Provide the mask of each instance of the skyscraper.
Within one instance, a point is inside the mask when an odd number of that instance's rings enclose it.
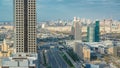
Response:
[[[16,51],[18,53],[36,53],[36,0],[14,0],[14,14],[15,12],[14,16],[15,28],[15,35],[16,33],[15,37],[15,41]]]
[[[99,42],[100,40],[100,28],[99,21],[96,21],[95,24],[95,42]]]
[[[88,25],[87,30],[87,41],[90,42],[94,42],[95,41],[95,37],[93,36],[95,36],[95,32],[93,31],[95,31],[95,27],[94,24],[90,23],[92,24]]]
[[[82,37],[81,32],[82,34],[81,30],[82,28],[80,20],[76,18],[74,18],[74,34],[75,32],[74,36],[75,40],[79,40],[82,41]]]
[[[100,28],[99,21],[95,21],[94,25],[92,22],[87,28],[87,41],[90,42],[99,42],[100,40]]]

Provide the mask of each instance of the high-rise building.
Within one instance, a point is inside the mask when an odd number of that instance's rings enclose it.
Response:
[[[90,42],[99,42],[100,40],[100,28],[99,21],[95,21],[94,25],[93,23],[92,23],[88,25],[87,30],[87,41]]]
[[[14,0],[14,14],[15,12],[14,16],[15,28],[15,32],[16,36],[15,34],[15,39],[16,53],[36,53],[36,0]]]
[[[77,40],[81,40],[82,42],[82,35],[80,34],[82,34],[81,30],[82,28],[81,23],[79,19],[75,18],[74,21],[74,39]],[[75,21],[75,19],[76,19],[76,20]]]
[[[74,26],[71,27],[71,32],[70,33],[71,39],[74,39],[74,35],[75,31]]]
[[[71,31],[70,35],[74,35],[74,26],[72,26],[71,29]]]
[[[95,42],[99,42],[100,40],[100,26],[99,21],[96,21],[95,24]]]
[[[95,37],[93,36],[95,36],[94,29],[95,31],[94,24],[90,24],[89,26],[88,24],[87,31],[87,41],[90,42],[94,42],[95,41]]]

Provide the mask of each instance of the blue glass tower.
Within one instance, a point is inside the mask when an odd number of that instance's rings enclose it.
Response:
[[[99,42],[100,40],[100,26],[99,21],[96,21],[95,24],[95,42]]]

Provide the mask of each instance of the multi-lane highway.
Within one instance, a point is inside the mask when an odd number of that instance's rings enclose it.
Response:
[[[37,64],[37,68],[44,68],[43,64],[44,64],[42,52],[42,50],[38,50],[38,57]]]
[[[71,60],[73,65],[74,65],[75,68],[81,68],[81,64],[79,63],[74,62],[67,53],[63,50],[62,51],[58,49],[60,48],[56,47],[59,45],[55,44],[51,44],[53,45],[49,44],[48,45],[40,46],[38,48],[38,62],[39,60],[38,65],[39,67],[37,68],[43,68],[47,67],[52,68],[70,68],[70,67],[67,63],[63,58],[61,55],[61,53],[64,53],[64,51],[66,56],[67,54],[68,59],[70,59]],[[52,48],[49,47],[52,46],[56,46]],[[43,55],[43,51],[45,55],[44,57]],[[45,57],[45,61],[44,59]],[[46,61],[46,65],[45,63]]]
[[[47,51],[48,63],[50,64],[51,68],[69,68],[69,66],[67,64],[59,54],[59,53],[60,52],[55,49],[51,49]]]

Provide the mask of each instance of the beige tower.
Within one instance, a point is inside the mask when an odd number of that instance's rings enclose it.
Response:
[[[14,12],[15,10],[14,14],[15,12],[14,17],[15,26],[15,30],[16,36],[15,34],[15,39],[16,53],[36,53],[36,0],[14,0]]]
[[[79,19],[75,17],[74,18],[74,39],[77,40],[82,41],[82,34],[81,36],[82,32],[81,30],[82,28],[81,23],[80,19]]]

